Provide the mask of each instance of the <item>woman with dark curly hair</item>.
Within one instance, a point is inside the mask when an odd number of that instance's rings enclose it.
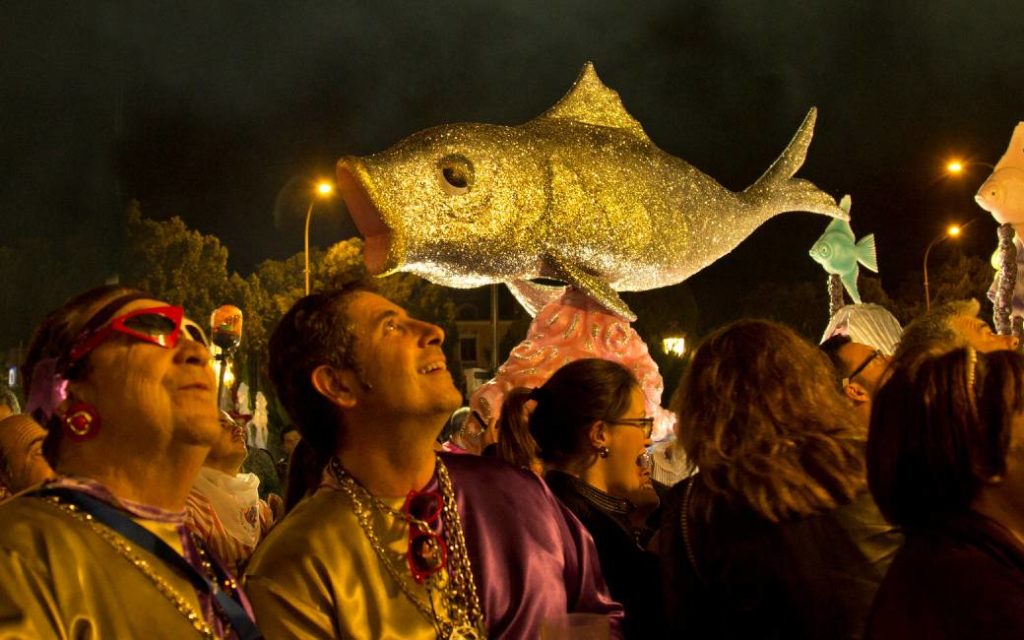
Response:
[[[918,637],[936,639],[1024,638],[1024,355],[1003,350],[982,355],[969,348],[919,360],[917,366],[898,368],[877,397],[871,423],[867,453],[869,487],[885,517],[906,531],[906,539],[876,597],[868,625],[868,637],[878,639]]]
[[[690,638],[859,638],[872,597],[900,540],[880,517],[865,487],[863,453],[865,435],[836,386],[834,373],[824,354],[790,329],[772,321],[739,321],[716,331],[699,346],[674,400],[679,417],[676,435],[699,473],[673,487],[664,521],[660,546],[673,627]]]

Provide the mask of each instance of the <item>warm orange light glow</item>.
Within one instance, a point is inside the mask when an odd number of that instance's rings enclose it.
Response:
[[[959,236],[961,232],[961,226],[953,224],[949,226],[947,230],[947,236],[954,238]]]
[[[682,357],[686,352],[686,340],[685,336],[672,336],[663,338],[663,348],[666,353],[678,357]]]
[[[964,167],[963,163],[957,160],[953,160],[946,165],[946,169],[948,173],[956,175],[961,173]]]
[[[320,196],[325,197],[333,193],[334,189],[333,184],[327,181],[319,181],[316,186],[316,191]]]

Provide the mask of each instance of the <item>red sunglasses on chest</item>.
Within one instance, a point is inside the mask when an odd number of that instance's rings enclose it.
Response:
[[[409,528],[409,544],[406,555],[407,563],[413,578],[418,584],[422,584],[445,567],[448,556],[448,548],[436,529],[440,525],[439,521],[443,508],[443,499],[441,494],[435,491],[418,492],[414,491],[408,494],[402,511],[410,517]]]
[[[208,348],[209,343],[202,329],[196,323],[184,317],[182,306],[161,306],[132,311],[114,318],[106,325],[83,335],[72,348],[69,357],[68,368],[72,367],[102,343],[115,335],[122,334],[144,342],[170,349],[176,346],[183,332],[187,338],[199,343]]]

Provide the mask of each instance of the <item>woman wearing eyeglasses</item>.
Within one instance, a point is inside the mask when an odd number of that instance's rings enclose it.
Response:
[[[219,432],[215,381],[203,332],[176,307],[152,299],[144,293],[116,286],[99,288],[77,296],[48,316],[36,331],[24,367],[30,412],[48,430],[43,449],[59,476],[37,489],[0,506],[0,611],[0,637],[121,638],[164,637],[259,638],[246,604],[233,579],[183,525],[185,500],[197,474]]]
[[[506,424],[501,434],[524,431],[520,423],[526,419],[538,453],[547,470],[544,477],[552,492],[576,515],[594,539],[604,576],[614,599],[622,603],[625,611],[624,631],[627,638],[654,637],[663,630],[656,555],[644,550],[651,533],[642,522],[658,503],[645,462],[654,420],[647,415],[643,393],[631,372],[618,363],[600,359],[582,359],[563,366],[544,385],[531,391],[509,393],[500,413]],[[530,399],[537,403],[527,417],[524,406]]]
[[[745,319],[712,333],[698,348],[673,401],[679,415],[676,435],[698,472],[675,486],[667,499],[659,541],[671,629],[686,638],[832,639],[861,637],[872,598],[898,546],[899,538],[882,518],[866,490],[863,457],[866,434],[837,388],[827,356],[786,326],[767,321]]]

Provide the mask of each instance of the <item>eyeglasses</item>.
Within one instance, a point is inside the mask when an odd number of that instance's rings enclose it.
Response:
[[[187,338],[209,348],[209,343],[202,329],[196,323],[184,317],[182,306],[164,306],[136,310],[114,318],[107,325],[81,337],[71,351],[69,358],[69,369],[106,340],[118,333],[127,335],[141,341],[170,349],[176,347],[183,330]]]
[[[608,421],[609,424],[624,425],[637,427],[643,429],[644,439],[648,439],[652,436],[655,419],[652,417],[647,417],[643,418],[623,419]]]
[[[412,576],[418,584],[422,584],[429,578],[443,569],[446,563],[448,552],[446,544],[433,527],[438,521],[443,508],[443,500],[441,494],[435,491],[420,492],[414,491],[407,495],[403,510],[409,517],[409,542],[406,558]]]
[[[885,355],[879,350],[875,350],[858,366],[846,377],[842,381],[842,386],[845,387],[851,383],[853,379],[864,371],[868,365],[880,356]]]

